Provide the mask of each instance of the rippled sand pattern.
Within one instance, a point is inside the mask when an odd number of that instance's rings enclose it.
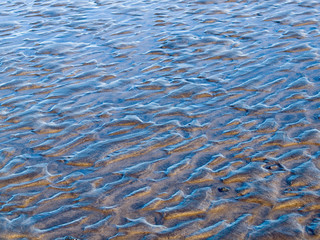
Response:
[[[272,0],[268,1],[248,0],[179,0],[175,1],[129,0],[5,0],[0,3],[0,202],[0,239],[79,239],[83,240],[122,239],[246,239],[266,240],[320,239],[320,2],[316,0]]]

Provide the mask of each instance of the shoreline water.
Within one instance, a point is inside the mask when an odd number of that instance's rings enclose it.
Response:
[[[320,42],[319,21],[320,4],[316,1],[206,1],[142,1],[110,0],[82,1],[69,0],[21,1],[3,1],[0,9],[0,239],[146,239],[320,239],[320,191],[320,75]]]

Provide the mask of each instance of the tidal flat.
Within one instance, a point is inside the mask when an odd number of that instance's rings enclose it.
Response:
[[[175,0],[2,0],[0,6],[0,239],[27,240],[127,240],[175,239],[200,240],[320,240],[320,0]]]

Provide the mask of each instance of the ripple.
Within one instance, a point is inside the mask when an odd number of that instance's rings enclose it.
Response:
[[[223,0],[173,1],[120,0],[64,1],[49,0],[45,1],[6,1],[1,4],[0,27],[1,42],[0,73],[0,233],[1,239],[215,239],[319,239],[319,154],[320,135],[319,122],[319,19],[320,4],[316,1],[227,1]]]

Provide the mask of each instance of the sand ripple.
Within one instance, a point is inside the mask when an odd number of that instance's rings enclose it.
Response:
[[[320,76],[320,34],[319,29],[320,3],[316,1],[242,1],[208,0],[148,1],[72,0],[20,1],[15,0],[1,2],[0,29],[0,143],[0,239],[91,239],[320,239]]]

